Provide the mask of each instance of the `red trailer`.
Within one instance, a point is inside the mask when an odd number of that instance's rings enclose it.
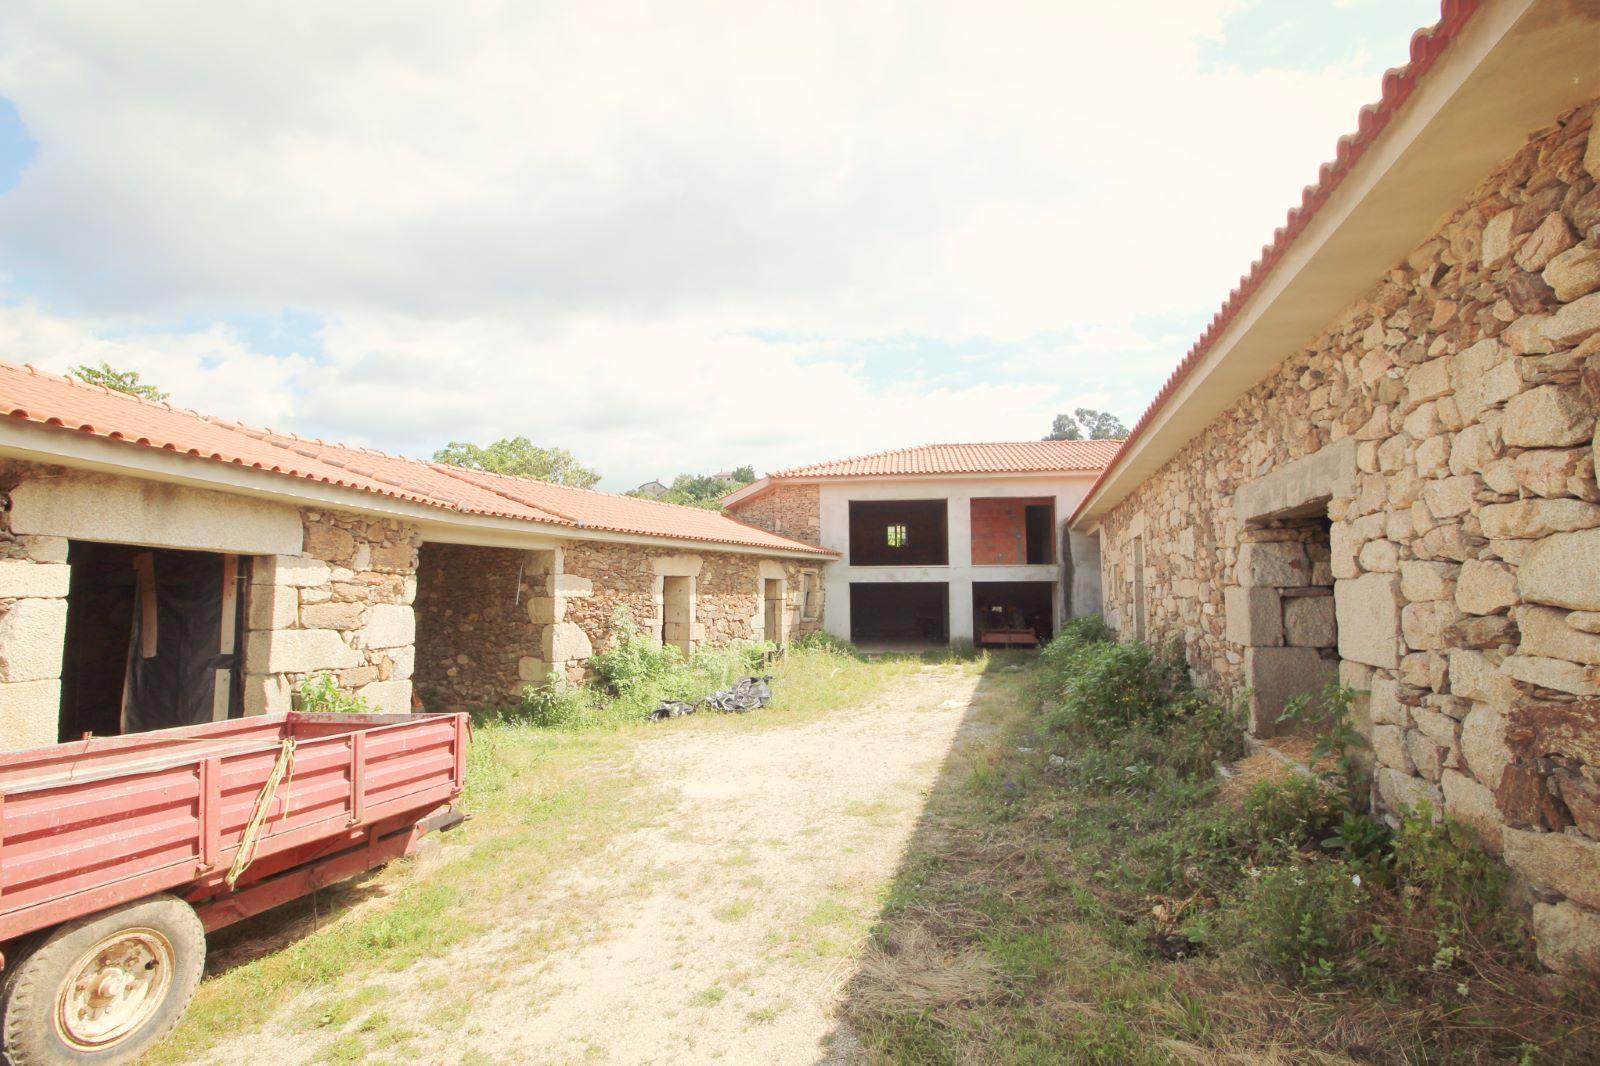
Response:
[[[464,788],[468,725],[466,715],[369,715],[288,713],[113,737],[98,737],[0,756],[0,963],[0,1032],[9,1061],[19,1066],[41,1063],[123,1062],[135,1058],[170,1031],[188,1005],[204,969],[205,933],[406,854],[430,830],[454,828],[463,818],[451,805]]]

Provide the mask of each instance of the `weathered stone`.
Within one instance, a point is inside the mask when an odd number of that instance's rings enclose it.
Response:
[[[1449,467],[1453,474],[1460,475],[1482,472],[1491,462],[1500,457],[1502,450],[1498,421],[1493,425],[1482,423],[1468,427],[1452,437]]]
[[[1453,749],[1459,745],[1460,722],[1454,718],[1430,707],[1411,708],[1412,722],[1418,732],[1436,744],[1446,749]]]
[[[1570,495],[1570,482],[1590,460],[1588,449],[1575,448],[1571,449],[1537,449],[1524,452],[1515,459],[1516,476],[1519,486],[1542,497],[1552,498]]]
[[[1483,507],[1479,514],[1481,529],[1489,538],[1536,538],[1600,526],[1600,505],[1568,498],[1552,499],[1533,498],[1505,504],[1496,504]]]
[[[341,669],[361,665],[363,658],[360,653],[348,645],[336,631],[301,629],[251,632],[247,641],[246,660],[251,669],[267,673],[314,673],[320,671]]]
[[[1452,448],[1452,437],[1442,435],[1437,437],[1429,438],[1417,447],[1415,455],[1416,468],[1419,475],[1426,478],[1444,477],[1449,472],[1449,459]]]
[[[1413,731],[1406,734],[1405,741],[1406,750],[1418,774],[1431,781],[1439,781],[1448,752],[1420,732]]]
[[[67,617],[67,601],[63,599],[20,599],[0,608],[0,682],[23,682],[60,678]]]
[[[1380,767],[1375,775],[1381,802],[1385,808],[1393,812],[1409,809],[1416,809],[1425,804],[1435,811],[1443,810],[1443,795],[1438,786],[1419,777],[1388,767]]]
[[[1543,322],[1542,333],[1556,347],[1569,346],[1600,330],[1600,293],[1594,293],[1566,304]]]
[[[1600,845],[1569,833],[1546,833],[1507,828],[1504,832],[1506,862],[1537,885],[1553,888],[1573,901],[1589,908],[1600,908]]]
[[[283,713],[293,709],[292,690],[287,678],[280,674],[247,674],[244,679],[244,712],[249,715]]]
[[[372,606],[363,635],[363,644],[369,648],[380,649],[412,645],[415,641],[416,627],[414,610],[410,606],[398,604],[377,604]]]
[[[1447,428],[1440,416],[1436,401],[1429,401],[1421,405],[1404,418],[1402,427],[1407,435],[1414,439],[1424,439],[1441,433]],[[1380,446],[1380,467],[1382,450]]]
[[[1309,582],[1310,564],[1304,544],[1299,542],[1250,542],[1241,546],[1238,572],[1241,584],[1250,587],[1281,587],[1300,586]]]
[[[357,690],[356,695],[363,699],[379,713],[400,714],[411,712],[412,683],[408,680],[373,681]]]
[[[1505,715],[1496,707],[1486,703],[1474,703],[1461,724],[1460,748],[1463,758],[1475,777],[1491,790],[1499,786],[1504,770],[1514,760],[1506,739],[1507,724]]]
[[[1588,443],[1594,431],[1596,417],[1594,409],[1586,403],[1577,388],[1551,384],[1540,386],[1513,397],[1507,402],[1501,427],[1502,438],[1506,445],[1534,448],[1561,447]]]
[[[349,563],[355,558],[357,545],[356,538],[347,530],[329,522],[311,522],[307,524],[304,545],[305,554],[314,558],[333,563]]]
[[[1532,933],[1540,963],[1552,971],[1564,974],[1592,973],[1600,970],[1600,914],[1564,900],[1554,904],[1534,902],[1532,913]]]
[[[1512,612],[1521,632],[1520,654],[1570,660],[1577,663],[1600,664],[1600,636],[1573,629],[1566,622],[1566,612],[1555,608],[1531,605],[1516,608]]]
[[[1551,287],[1557,300],[1566,303],[1600,289],[1600,249],[1593,245],[1579,245],[1553,256],[1543,271],[1542,277]]]
[[[1444,811],[1448,816],[1475,828],[1485,847],[1497,853],[1501,850],[1503,825],[1492,792],[1481,783],[1455,770],[1445,769],[1440,781],[1444,798]]]
[[[1483,231],[1481,249],[1482,262],[1485,267],[1494,267],[1511,255],[1511,228],[1515,210],[1507,209],[1497,214],[1487,222]]]
[[[565,622],[545,626],[542,651],[545,662],[560,663],[589,658],[594,652],[588,636],[581,627],[571,622]]]
[[[1336,642],[1336,624],[1333,598],[1327,596],[1297,597],[1285,601],[1283,608],[1283,630],[1286,643],[1292,646],[1309,647],[1333,647]]]
[[[1273,588],[1251,588],[1234,586],[1225,589],[1226,635],[1228,640],[1243,646],[1277,646],[1283,643],[1283,615],[1278,591]]]
[[[1600,612],[1572,611],[1566,617],[1567,624],[1573,628],[1587,633],[1600,634]]]
[[[1462,475],[1429,482],[1423,492],[1423,497],[1434,517],[1441,519],[1453,517],[1469,512],[1474,507],[1474,494],[1481,486],[1479,479],[1472,475]]]
[[[1506,457],[1486,464],[1482,472],[1486,484],[1492,491],[1509,496],[1518,495],[1519,485],[1516,478],[1514,460]]]
[[[1544,325],[1548,316],[1537,314],[1524,314],[1501,334],[1501,338],[1509,347],[1514,354],[1525,355],[1550,352],[1554,350],[1554,343],[1544,334]]]
[[[1504,563],[1493,561],[1469,560],[1462,565],[1456,587],[1455,604],[1461,611],[1471,614],[1489,615],[1502,611],[1519,601],[1516,572]]]
[[[1463,617],[1455,604],[1449,601],[1430,601],[1420,603],[1408,604],[1402,609],[1401,618],[1402,634],[1408,647],[1417,650],[1437,649],[1447,647],[1443,630]]]
[[[13,751],[57,743],[61,702],[61,684],[59,677],[17,682],[0,682],[0,750]]]
[[[1373,753],[1382,765],[1392,767],[1408,774],[1415,772],[1415,767],[1405,745],[1405,731],[1398,726],[1383,724],[1375,724],[1371,729],[1370,743]]]
[[[277,555],[257,558],[251,568],[251,580],[253,584],[282,585],[298,587],[324,586],[331,580],[331,570],[325,562],[298,556]]]
[[[1479,649],[1494,649],[1504,645],[1515,645],[1521,637],[1514,622],[1506,615],[1466,617],[1446,628],[1445,636],[1446,642],[1450,648]]]
[[[1240,487],[1234,495],[1234,512],[1239,521],[1249,521],[1303,508],[1309,503],[1337,496],[1353,495],[1355,491],[1357,441],[1347,438],[1326,445],[1316,452],[1289,463]]]
[[[1507,741],[1516,752],[1533,757],[1561,757],[1600,767],[1600,700],[1561,700],[1546,702],[1521,700],[1511,704],[1508,715]]]
[[[544,660],[529,656],[522,656],[518,662],[518,675],[521,680],[534,684],[544,684],[550,671],[550,664]]]
[[[0,559],[0,599],[21,598],[61,598],[67,595],[70,582],[71,568],[65,565],[40,563],[29,559]]]
[[[1600,668],[1572,663],[1565,660],[1529,655],[1518,654],[1507,658],[1501,665],[1501,672],[1512,679],[1540,687],[1585,696],[1600,695]]]
[[[1406,560],[1399,564],[1401,578],[1400,591],[1405,600],[1412,602],[1452,599],[1455,594],[1457,576],[1461,568],[1457,563],[1414,560]]]
[[[1577,240],[1560,211],[1551,211],[1515,254],[1515,260],[1522,269],[1532,272],[1542,271],[1556,255],[1572,247]]]
[[[1484,542],[1484,538],[1471,535],[1458,524],[1438,525],[1421,536],[1414,545],[1414,551],[1420,557],[1426,559],[1448,559],[1463,561],[1475,557]]]
[[[1386,539],[1376,539],[1368,542],[1362,546],[1358,559],[1361,569],[1371,572],[1393,573],[1399,569],[1399,550],[1396,544]]]
[[[1332,669],[1312,648],[1282,647],[1246,648],[1245,657],[1246,680],[1250,690],[1250,732],[1257,737],[1273,736],[1278,729],[1277,720],[1290,699],[1300,695],[1319,691]]]
[[[283,629],[295,625],[299,617],[300,599],[299,590],[293,586],[279,585],[259,585],[253,586],[247,599],[247,627],[254,630]]]
[[[1591,839],[1600,839],[1600,768],[1585,767],[1580,770],[1561,769],[1552,775],[1552,782],[1556,792],[1571,817],[1575,827]]]
[[[1600,611],[1600,530],[1590,529],[1577,532],[1554,534],[1530,547],[1518,567],[1518,587],[1524,600],[1581,610]]]
[[[1423,363],[1412,369],[1407,378],[1407,395],[1409,403],[1416,404],[1446,396],[1452,391],[1451,378],[1451,360],[1446,356]]]
[[[326,603],[305,605],[300,611],[301,624],[308,628],[320,629],[349,630],[359,628],[362,619],[363,607],[360,603],[336,601]]]
[[[1370,681],[1370,691],[1369,712],[1373,723],[1406,727],[1409,723],[1409,710],[1399,697],[1399,684],[1392,678],[1376,675]]]
[[[1335,584],[1335,601],[1340,656],[1374,666],[1392,669],[1398,665],[1400,618],[1399,577],[1392,574],[1369,574]]]
[[[1526,830],[1559,831],[1572,824],[1569,812],[1562,802],[1550,773],[1553,763],[1548,759],[1515,760],[1503,770],[1500,783],[1495,790],[1496,805],[1507,826]]]

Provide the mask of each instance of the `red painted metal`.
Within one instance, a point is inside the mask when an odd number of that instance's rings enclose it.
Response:
[[[460,795],[464,784],[466,729],[463,715],[321,715],[294,713],[234,720],[123,737],[93,738],[0,756],[0,942],[160,891],[175,891],[210,909],[209,927],[249,914],[313,888],[403,853],[413,845],[412,826]],[[232,893],[223,884],[257,797],[288,737],[297,740],[294,773],[279,787],[253,863]],[[371,861],[354,866],[353,852]]]

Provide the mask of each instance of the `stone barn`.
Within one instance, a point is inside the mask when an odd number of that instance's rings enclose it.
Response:
[[[625,608],[641,631],[684,650],[761,638],[780,644],[816,625],[828,551],[750,526],[716,512],[454,468],[234,424],[0,362],[0,521],[0,750],[289,709],[301,682],[325,673],[381,711],[407,712],[425,695],[434,707],[508,703],[552,672],[581,678],[589,656],[611,638],[613,610]]]
[[[1529,887],[1540,956],[1553,969],[1600,962],[1600,493],[1595,480],[1596,414],[1600,404],[1600,26],[1595,5],[1554,0],[1450,2],[1439,25],[1413,39],[1410,65],[1385,76],[1383,92],[1170,379],[1071,520],[1075,530],[1099,537],[1105,613],[1123,636],[1182,643],[1196,680],[1222,696],[1249,693],[1252,733],[1268,738],[1285,701],[1334,672],[1363,695],[1358,710],[1376,762],[1375,804],[1388,811],[1425,802],[1475,826]]]

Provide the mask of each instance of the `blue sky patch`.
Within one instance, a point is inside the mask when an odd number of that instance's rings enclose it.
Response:
[[[0,194],[7,192],[16,185],[22,173],[37,155],[38,146],[31,136],[16,109],[8,99],[0,96]]]

